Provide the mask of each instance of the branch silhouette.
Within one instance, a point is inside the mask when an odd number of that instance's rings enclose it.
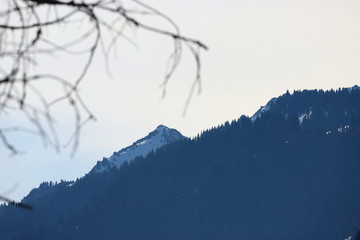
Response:
[[[30,128],[22,126],[0,127],[0,140],[2,144],[12,155],[20,153],[16,145],[9,136],[12,132],[20,132],[40,136],[45,146],[50,146],[59,152],[63,146],[72,145],[72,155],[76,152],[79,143],[81,130],[88,122],[97,120],[79,93],[79,86],[83,81],[91,66],[96,52],[100,51],[105,57],[107,63],[109,54],[113,51],[118,39],[123,39],[135,45],[131,38],[126,36],[125,30],[128,29],[148,31],[169,38],[175,44],[168,61],[169,65],[164,79],[161,86],[163,98],[165,97],[168,82],[179,65],[184,45],[193,54],[196,65],[195,79],[191,87],[190,92],[185,104],[184,115],[196,87],[200,91],[201,84],[200,51],[209,49],[204,43],[195,39],[182,35],[179,28],[173,20],[154,8],[137,0],[129,0],[136,8],[128,8],[119,0],[74,0],[70,1],[48,0],[8,0],[3,2],[0,13],[0,118],[18,113],[29,122]],[[79,74],[73,79],[68,79],[49,72],[36,72],[37,66],[43,64],[37,60],[43,54],[56,57],[59,53],[77,56],[84,56],[85,62]],[[75,115],[75,127],[65,145],[60,141],[55,124],[56,120],[53,114],[54,107],[65,102]],[[73,37],[67,36],[66,42],[59,43],[57,37],[46,33],[57,27],[69,28],[84,23],[88,26],[79,29]],[[141,20],[142,15],[152,15],[164,20],[171,26],[171,30],[152,25]],[[38,86],[44,82],[62,91],[61,94],[49,97],[46,92]],[[104,38],[104,34],[111,35],[111,41],[106,45]],[[32,103],[35,98],[37,104]],[[82,50],[77,49],[81,46]]]
[[[16,202],[7,198],[0,196],[0,201],[3,201],[9,204],[9,205],[13,205],[13,206],[28,210],[33,210],[35,209],[31,206],[30,205],[19,202]]]

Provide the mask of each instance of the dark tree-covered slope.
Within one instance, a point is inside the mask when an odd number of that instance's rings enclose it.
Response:
[[[223,239],[317,240],[322,239],[333,240],[344,239],[351,235],[353,239],[360,220],[360,92],[357,88],[336,91],[305,91],[286,94],[273,101],[268,109],[253,119],[243,116],[239,119],[204,132],[192,140],[184,140],[164,147],[144,158],[139,158],[121,167],[101,174],[89,174],[73,183],[44,184],[27,196],[23,201],[34,206],[35,210],[28,212],[9,206],[0,207],[0,239],[142,239],[192,239],[196,240]]]

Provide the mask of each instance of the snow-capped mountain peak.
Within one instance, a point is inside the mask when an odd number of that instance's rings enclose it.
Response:
[[[102,161],[98,161],[94,168],[89,172],[101,173],[114,167],[119,168],[124,162],[128,162],[133,160],[137,157],[143,156],[144,157],[149,153],[158,149],[170,143],[181,140],[186,138],[179,132],[175,129],[171,129],[163,125],[159,125],[155,130],[151,132],[145,137],[138,140],[131,145],[118,151],[113,153],[108,159],[104,157]]]

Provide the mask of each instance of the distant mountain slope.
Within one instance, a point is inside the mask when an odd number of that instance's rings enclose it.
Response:
[[[280,97],[272,98],[266,105],[261,107],[251,118],[253,121],[265,112],[280,113],[287,117],[287,116],[294,115],[298,117],[300,124],[313,117],[312,125],[315,121],[319,122],[318,127],[334,127],[346,124],[350,119],[354,111],[359,110],[360,99],[357,93],[360,91],[360,87],[356,85],[352,87],[339,89],[336,93],[334,90],[327,91],[319,90],[314,90],[294,91],[293,95],[288,92]],[[324,121],[326,117],[328,120]]]
[[[93,198],[102,193],[107,185],[117,172],[117,169],[124,164],[126,165],[138,158],[143,158],[148,154],[153,153],[169,144],[188,139],[175,129],[169,128],[163,125],[159,125],[155,130],[151,132],[145,137],[137,141],[130,146],[122,149],[114,154],[109,158],[104,158],[103,161],[98,161],[94,167],[86,176],[75,181],[61,181],[60,183],[46,182],[42,183],[39,187],[32,190],[22,201],[26,202],[35,207],[35,211],[31,212],[22,211],[5,206],[0,206],[0,239],[10,239],[18,233],[19,229],[30,230],[42,225],[53,223],[60,216],[68,212],[76,211],[90,202]],[[45,217],[48,212],[49,216]]]
[[[170,129],[163,125],[159,125],[154,131],[150,133],[145,137],[137,141],[130,146],[122,149],[118,152],[114,152],[110,158],[105,158],[100,162],[90,171],[96,173],[101,173],[114,167],[119,168],[124,162],[128,162],[140,156],[144,157],[152,151],[155,151],[165,145],[173,142],[185,139],[185,138],[181,133],[174,129]]]
[[[338,91],[301,91],[281,96],[255,119],[243,116],[236,120],[206,131],[192,140],[186,139],[171,143],[144,157],[140,156],[130,162],[126,161],[118,168],[114,167],[100,174],[89,174],[73,183],[64,183],[51,187],[44,185],[45,195],[34,190],[33,197],[24,198],[24,202],[34,206],[36,211],[28,212],[12,207],[0,207],[0,239],[142,239],[192,239],[196,240],[223,239],[316,240],[320,239],[333,240],[344,239],[354,234],[360,220],[360,90],[342,89]],[[311,116],[300,120],[303,112]]]

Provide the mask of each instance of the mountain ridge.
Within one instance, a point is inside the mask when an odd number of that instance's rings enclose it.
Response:
[[[266,104],[267,105],[262,106],[250,117],[252,121],[254,121],[262,115],[260,114],[266,113],[264,112],[270,111],[272,106],[276,105],[278,99],[284,96],[289,96],[290,94],[288,90],[285,94],[281,95],[278,97],[274,97],[269,100]],[[343,91],[347,90],[349,93],[350,95],[353,90],[358,91],[360,90],[360,87],[357,85],[355,85],[351,87],[346,87],[340,88],[336,91]],[[293,94],[299,92],[317,92],[317,91],[326,93],[327,92],[334,92],[334,90],[333,89],[327,90],[326,91],[314,89],[315,90],[308,90],[296,91],[295,89]],[[303,112],[303,113],[298,112],[300,124],[303,120],[305,116],[305,118],[309,118],[311,114],[311,108],[308,114],[307,114]]]
[[[35,198],[24,198],[24,203],[33,205],[36,211],[29,213],[7,206],[0,207],[0,235],[5,239],[112,239],[170,239],[174,240],[189,239],[199,240],[212,239],[259,239],[282,240],[324,239],[331,240],[345,239],[356,231],[356,219],[360,218],[360,193],[358,189],[360,178],[358,171],[360,167],[360,91],[356,89],[350,91],[342,89],[338,91],[305,90],[279,96],[269,111],[265,111],[255,120],[245,116],[205,131],[195,138],[174,142],[157,150],[123,163],[120,168],[112,168],[102,174],[88,174],[74,183],[66,182],[53,186],[43,185],[46,194],[34,191]],[[310,118],[305,117],[300,125],[299,113],[309,113],[311,108],[312,113]]]
[[[145,157],[149,153],[158,149],[170,143],[181,140],[186,139],[180,132],[175,129],[169,128],[163,125],[159,125],[156,129],[151,132],[146,136],[136,141],[131,145],[113,153],[108,159],[104,157],[102,161],[98,161],[96,165],[92,169],[89,173],[102,173],[114,167],[119,168],[124,162],[128,162],[133,160],[137,157]]]

